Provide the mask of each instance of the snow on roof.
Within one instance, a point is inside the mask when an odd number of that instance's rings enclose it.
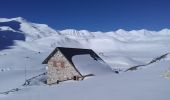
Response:
[[[91,54],[85,54],[83,55],[77,55],[73,56],[72,60],[74,64],[77,69],[82,75],[86,75],[91,74],[98,75],[109,74],[107,73],[112,72],[111,68],[105,63],[101,60],[95,60],[89,55]]]

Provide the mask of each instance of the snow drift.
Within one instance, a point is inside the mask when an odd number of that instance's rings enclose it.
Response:
[[[91,74],[95,75],[99,76],[97,75],[102,75],[106,74],[113,73],[112,69],[110,68],[109,67],[106,63],[101,60],[95,60],[89,55],[75,55],[77,56],[73,56],[72,60],[75,66],[82,75],[86,75]]]

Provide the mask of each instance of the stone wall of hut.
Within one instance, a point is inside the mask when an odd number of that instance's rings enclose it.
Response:
[[[52,84],[54,83],[63,81],[68,80],[75,79],[75,77],[78,77],[80,80],[82,76],[80,74],[75,68],[71,63],[70,65],[70,63],[60,51],[57,51],[55,55],[52,57],[51,58],[48,62],[48,67],[47,76],[48,74],[47,84]]]

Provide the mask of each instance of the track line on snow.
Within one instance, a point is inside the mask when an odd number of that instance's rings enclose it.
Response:
[[[163,59],[167,57],[170,53],[165,53],[167,54],[164,54],[156,58],[155,58],[148,63],[140,65],[138,65],[131,67],[126,70],[125,71],[125,72],[130,71],[136,70],[140,67],[146,66],[154,63]]]

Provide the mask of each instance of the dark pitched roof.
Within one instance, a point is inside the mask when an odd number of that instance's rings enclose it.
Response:
[[[72,57],[75,55],[88,54],[90,54],[93,59],[94,57],[94,60],[102,60],[93,50],[89,49],[74,48],[60,47],[56,47],[54,51],[41,63],[43,64],[47,64],[51,57],[53,57],[55,53],[59,50],[70,62],[74,65],[72,61]]]

